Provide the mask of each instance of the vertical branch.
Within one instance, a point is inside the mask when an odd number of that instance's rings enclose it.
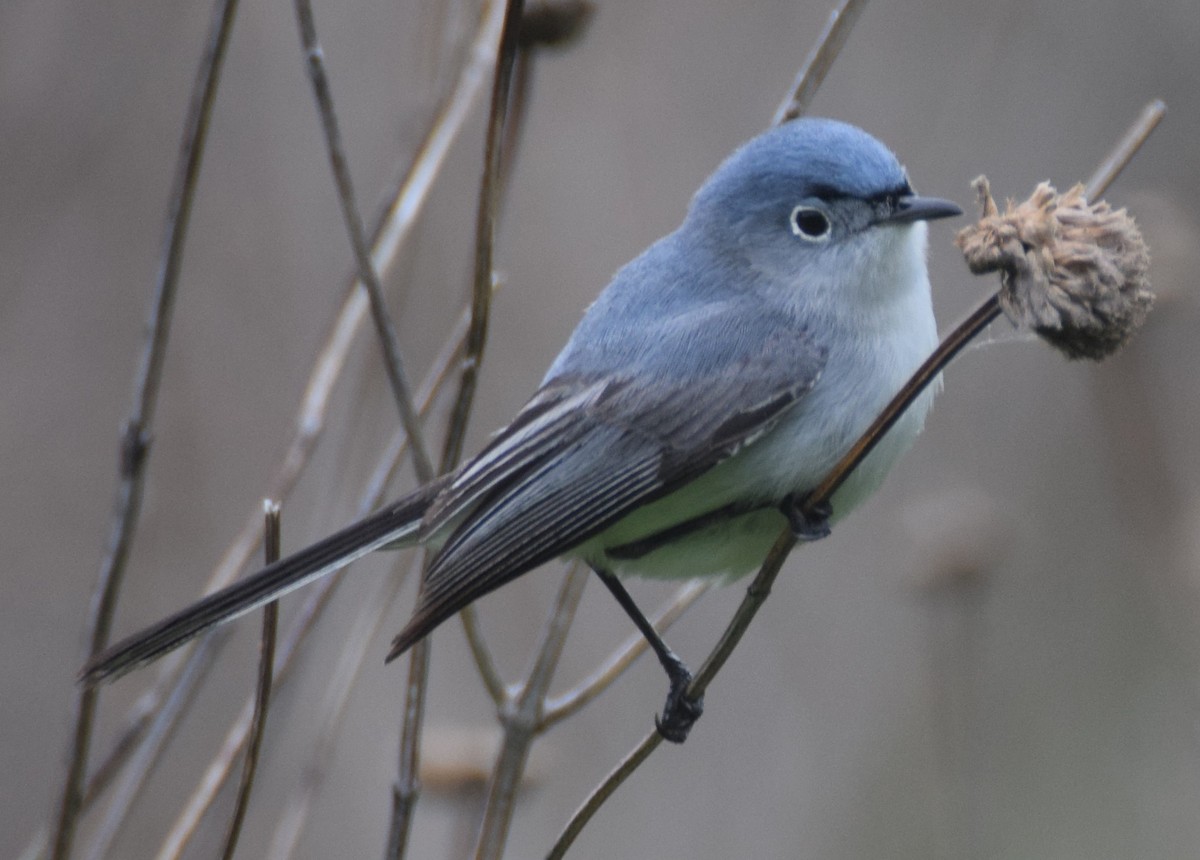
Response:
[[[228,635],[228,631],[218,631],[215,635],[203,641],[189,655],[181,670],[179,681],[172,687],[163,705],[156,714],[114,789],[112,801],[88,848],[87,860],[101,860],[110,856],[110,850],[145,784],[146,778],[153,768],[189,707],[204,677],[210,651],[216,648],[219,641]]]
[[[499,196],[502,159],[501,147],[524,0],[506,0],[498,46],[485,143],[484,164],[477,214],[475,256],[470,323],[464,348],[460,386],[450,416],[441,462],[442,473],[452,468],[459,460],[477,384],[478,372],[486,342],[493,284],[493,254],[494,228]],[[392,812],[385,852],[385,858],[402,858],[406,852],[413,810],[418,796],[419,741],[422,727],[429,662],[429,640],[422,640],[411,649],[400,743],[398,776],[392,790]]]
[[[432,463],[425,447],[423,433],[412,402],[411,389],[400,352],[398,336],[391,320],[365,237],[348,164],[333,104],[333,98],[324,66],[323,54],[318,41],[310,0],[295,0],[295,9],[308,71],[320,114],[332,170],[344,219],[351,242],[360,280],[367,292],[378,336],[384,355],[384,365],[400,414],[402,424],[411,442],[410,447],[415,473],[423,484],[434,476]]]
[[[406,554],[396,564],[393,570],[378,583],[346,637],[320,709],[320,724],[310,758],[303,768],[303,776],[286,805],[275,829],[267,856],[275,860],[291,858],[301,844],[303,832],[336,753],[341,724],[367,654],[388,614],[388,609],[409,576],[396,569],[402,560],[412,558]],[[415,561],[408,565],[408,572],[415,573],[417,566]]]
[[[164,248],[156,281],[155,295],[146,325],[147,337],[134,385],[134,403],[122,435],[118,488],[107,552],[102,562],[90,608],[86,638],[89,657],[101,651],[107,643],[124,570],[136,528],[144,484],[147,449],[160,386],[166,346],[182,262],[184,246],[212,109],[237,8],[237,0],[217,0],[210,32],[198,70],[186,118],[179,159],[168,204]],[[82,789],[98,692],[94,687],[80,687],[77,692],[75,724],[68,765],[59,803],[52,855],[55,860],[65,860],[70,856],[82,798]]]
[[[242,778],[239,785],[234,814],[230,822],[222,855],[223,860],[232,860],[247,810],[263,739],[272,686],[278,621],[278,600],[264,606],[259,665],[250,735],[246,750]],[[268,499],[264,503],[264,563],[269,565],[281,557],[280,510],[278,502]]]
[[[590,569],[577,561],[565,577],[541,639],[534,651],[535,656],[524,677],[501,710],[504,738],[491,780],[476,849],[475,860],[498,860],[502,855],[514,811],[518,789],[533,741],[543,727],[542,714],[548,689],[558,664],[586,584],[591,574]]]
[[[499,32],[499,16],[483,17],[468,58],[454,86],[435,115],[420,147],[395,190],[374,232],[372,261],[377,271],[383,271],[393,263],[414,227],[451,147],[461,131],[493,63],[490,58]],[[343,303],[315,359],[293,423],[292,437],[269,484],[268,496],[287,498],[307,465],[324,428],[333,387],[341,377],[349,350],[365,317],[367,302],[356,278],[351,278]],[[108,783],[166,698],[178,675],[178,662],[142,699],[128,718],[124,737],[103,764],[83,797],[85,808]],[[227,585],[248,561],[261,535],[257,511],[253,512],[224,556],[205,587],[210,591]],[[451,338],[457,352],[468,322],[466,313]],[[171,656],[163,664],[171,665]]]
[[[187,118],[178,173],[172,189],[167,222],[167,244],[159,274],[159,288],[148,326],[147,351],[134,393],[138,404],[128,425],[141,432],[128,432],[122,437],[141,445],[126,445],[126,452],[139,455],[124,457],[109,554],[98,577],[97,595],[116,589],[114,572],[119,573],[126,551],[120,543],[129,539],[138,506],[127,490],[142,479],[137,471],[125,469],[127,463],[140,469],[161,366],[165,329],[179,272],[187,221],[220,67],[237,3],[223,0],[215,8],[221,31],[209,35],[197,82]],[[29,852],[40,857],[50,839],[70,841],[75,820],[127,766],[138,772],[132,784],[139,787],[182,711],[180,707],[203,676],[194,661],[188,659],[185,670],[180,660],[134,708],[122,737],[81,795],[80,782],[86,765],[88,738],[79,732],[91,725],[95,690],[82,691],[72,764],[57,817],[56,830],[46,827],[31,843]],[[426,136],[375,230],[371,258],[376,271],[383,271],[394,260],[408,237],[453,141],[458,137],[489,71],[499,26],[498,15],[484,15],[457,82],[439,107]],[[295,423],[294,437],[272,482],[272,496],[286,496],[304,468],[324,426],[329,395],[344,366],[345,357],[364,315],[367,304],[354,282],[314,366]],[[225,554],[209,588],[227,584],[247,560],[262,531],[252,521]],[[301,638],[331,593],[333,579],[307,600],[297,630]],[[199,662],[210,662],[217,648],[200,645]],[[65,856],[69,849],[56,845],[54,857]],[[118,789],[123,796],[134,794],[124,785]],[[300,643],[288,641],[288,655]]]
[[[545,48],[560,48],[578,40],[595,11],[588,0],[558,0],[552,3],[543,1],[524,10],[521,18],[509,92],[508,111],[500,147],[496,196],[498,201],[505,199],[524,127],[533,81],[533,71],[538,53]],[[473,605],[464,608],[459,614],[471,653],[483,683],[493,701],[498,707],[503,704],[507,694],[479,628],[477,614]]]
[[[451,413],[441,463],[443,473],[460,460],[468,419],[477,385],[478,373],[487,337],[492,289],[494,233],[502,170],[502,145],[523,5],[523,0],[508,0],[499,46],[490,104],[480,194],[477,212],[472,299],[472,314],[463,360],[463,370],[458,394]]]
[[[235,760],[249,740],[254,703],[252,698],[246,701],[213,759],[164,840],[156,856],[161,860],[176,860],[184,854],[216,796],[231,774]],[[314,588],[290,626],[279,648],[273,679],[273,694],[287,678],[297,652],[346,570],[342,570],[325,580]],[[453,360],[461,349],[467,322],[466,309],[444,344],[417,393],[419,413],[424,421],[447,377]],[[407,450],[407,438],[400,427],[379,459],[357,503],[357,510],[364,515],[380,505],[391,475]],[[393,589],[364,604],[376,616],[371,620],[366,611],[348,628],[353,631],[373,630],[385,615],[392,593],[402,582],[400,577],[389,577],[383,581]],[[317,780],[324,763],[320,756],[328,744],[319,741],[314,750],[314,760],[304,768],[310,776],[303,788],[306,794]],[[354,667],[345,671],[357,673],[357,665],[346,655],[362,637],[357,633],[345,643],[338,667]],[[303,825],[303,815],[290,815],[288,823]],[[335,717],[322,721],[325,727],[337,725]],[[305,805],[308,798],[302,798],[294,807]]]

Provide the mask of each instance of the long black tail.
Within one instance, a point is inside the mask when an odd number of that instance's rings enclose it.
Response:
[[[79,682],[90,685],[106,682],[153,661],[209,629],[238,617],[316,579],[340,569],[366,554],[389,545],[401,546],[417,541],[423,515],[437,489],[436,485],[422,488],[379,511],[296,553],[280,560],[247,577],[116,643],[91,658],[80,672]]]

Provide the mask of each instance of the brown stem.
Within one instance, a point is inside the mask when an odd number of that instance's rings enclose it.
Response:
[[[239,786],[233,815],[228,829],[222,854],[223,860],[232,860],[247,810],[259,758],[272,689],[278,619],[278,601],[272,601],[263,608],[263,621],[258,674],[250,733],[247,744],[242,776]],[[278,502],[267,500],[264,504],[264,564],[270,564],[281,557],[280,508]]]

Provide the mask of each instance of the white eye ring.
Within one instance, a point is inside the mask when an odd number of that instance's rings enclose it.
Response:
[[[789,221],[793,234],[807,241],[814,242],[824,242],[830,238],[831,230],[831,224],[827,215],[820,209],[804,205],[798,205],[792,210]]]

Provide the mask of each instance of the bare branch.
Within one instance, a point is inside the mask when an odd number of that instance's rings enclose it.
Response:
[[[650,755],[664,740],[657,732],[652,732],[644,738],[640,744],[628,753],[622,761],[591,794],[574,814],[547,855],[547,860],[561,860],[584,827],[615,791]]]
[[[470,650],[482,683],[494,705],[501,707],[507,699],[508,693],[479,627],[478,614],[473,605],[462,610],[459,614]]]
[[[259,668],[250,733],[245,755],[244,768],[235,803],[235,810],[228,829],[222,854],[223,860],[232,860],[247,810],[264,734],[272,687],[279,605],[277,599],[264,606],[260,649]],[[264,504],[264,563],[269,564],[279,559],[281,555],[280,508],[278,502],[267,500]]]
[[[1154,99],[1145,106],[1142,112],[1119,142],[1113,148],[1093,174],[1086,184],[1085,193],[1089,200],[1102,196],[1120,173],[1128,164],[1165,116],[1166,112],[1166,104],[1160,99]]]
[[[249,738],[254,701],[248,700],[227,733],[224,741],[168,835],[159,851],[159,860],[173,860],[180,857],[194,835],[202,818],[231,774],[234,763]],[[275,673],[273,691],[277,691],[288,677],[294,656],[348,569],[344,569],[315,586],[289,630],[279,654]],[[465,309],[418,392],[419,413],[423,419],[433,405],[434,399],[447,380],[450,368],[462,347],[467,324],[467,313]],[[381,504],[392,471],[402,459],[407,446],[407,438],[400,428],[381,455],[358,505],[363,514]],[[361,616],[351,628],[375,628],[386,614],[387,606],[376,600],[365,602]],[[390,577],[397,588],[404,582],[400,577]],[[349,658],[343,655],[342,664],[349,664]]]
[[[495,223],[500,191],[502,156],[501,149],[523,4],[523,0],[506,0],[499,34],[485,145],[484,164],[476,227],[476,243],[470,324],[465,345],[459,391],[450,414],[440,467],[443,473],[454,467],[460,457],[478,378],[478,371],[485,347],[494,277],[492,259]],[[423,719],[429,660],[429,640],[422,640],[411,649],[401,732],[398,775],[392,789],[392,809],[385,858],[400,858],[405,855],[412,816],[418,794],[419,744]],[[499,0],[492,0],[498,12]]]
[[[216,635],[200,643],[189,655],[180,672],[180,677],[154,718],[114,789],[112,801],[89,847],[88,860],[100,860],[110,856],[110,849],[150,774],[188,708],[204,677],[210,651],[216,648],[220,640],[228,635],[228,631],[218,631]]]
[[[790,95],[778,107],[772,119],[772,125],[778,125],[796,118],[804,114],[844,45],[852,29],[866,5],[866,0],[843,0],[840,6],[831,12],[825,27],[797,75]]]
[[[423,434],[412,400],[411,389],[400,351],[398,336],[387,309],[382,289],[370,256],[356,200],[348,163],[339,129],[331,92],[309,0],[295,0],[295,10],[308,70],[320,114],[332,170],[361,282],[367,291],[379,341],[384,354],[385,369],[400,413],[401,421],[411,441],[410,449],[417,478],[423,483],[433,479],[433,467],[425,446]]]
[[[487,336],[493,280],[493,252],[496,218],[500,199],[503,157],[502,148],[524,0],[507,0],[497,55],[485,143],[484,164],[477,214],[471,324],[466,341],[459,392],[451,412],[441,463],[441,471],[446,473],[460,458]]]
[[[217,0],[206,46],[196,76],[186,118],[181,151],[169,199],[163,251],[146,331],[147,337],[134,385],[134,402],[122,436],[118,487],[107,552],[100,568],[89,614],[86,636],[89,657],[101,651],[107,644],[126,562],[136,527],[144,484],[147,451],[160,385],[165,351],[179,279],[186,236],[212,109],[237,8],[237,0]],[[77,691],[72,745],[59,803],[52,853],[54,860],[68,860],[81,807],[83,785],[98,694],[95,687],[81,686]]]
[[[491,60],[499,17],[494,25],[485,18],[457,81],[436,114],[426,136],[383,213],[374,236],[372,263],[376,271],[386,272],[398,256],[424,206],[427,196],[483,85]],[[293,436],[267,493],[274,498],[286,499],[306,466],[324,428],[330,395],[345,366],[347,355],[366,315],[368,302],[356,279],[351,279],[344,293],[346,297],[315,362],[294,423]],[[129,712],[119,741],[98,768],[82,800],[85,808],[95,800],[135,748],[153,718],[176,693],[187,651],[182,651],[164,658],[158,681]],[[208,581],[208,592],[229,584],[249,560],[260,540],[259,511],[253,511]],[[333,577],[315,588],[301,613],[309,618],[320,610],[339,580]],[[450,338],[459,350],[467,323],[465,313]],[[216,649],[205,649],[205,659],[210,661]],[[47,840],[45,831],[34,842]],[[443,376],[447,367],[439,364]],[[308,627],[300,627],[301,637]]]
[[[268,856],[274,860],[283,860],[294,855],[313,804],[318,795],[336,748],[341,722],[370,646],[388,616],[388,610],[408,576],[394,570],[380,580],[374,593],[364,604],[360,618],[349,627],[336,668],[331,674],[325,700],[321,708],[321,724],[310,761],[304,768],[304,779],[290,798],[275,831]],[[410,554],[405,554],[411,571],[416,565]]]
[[[531,745],[543,728],[542,711],[547,692],[591,571],[580,562],[575,562],[565,577],[539,642],[534,651],[534,658],[526,674],[500,712],[504,736],[491,780],[475,853],[476,860],[499,860],[502,854],[515,808],[518,788],[525,770]]]

